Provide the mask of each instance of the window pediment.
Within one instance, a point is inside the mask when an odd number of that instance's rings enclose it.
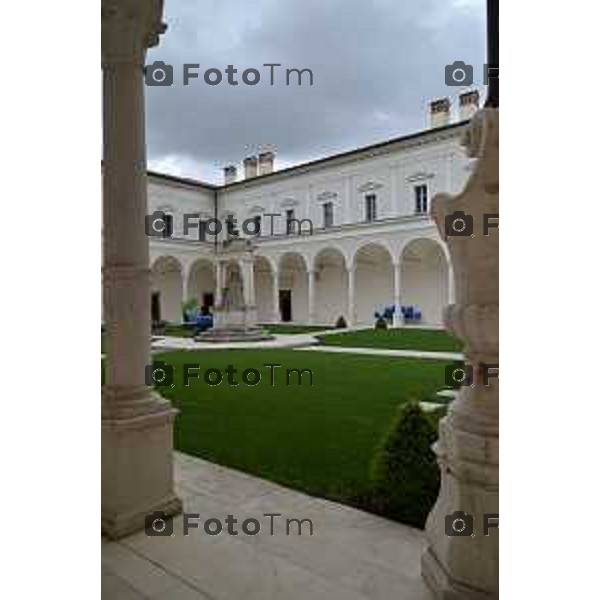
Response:
[[[383,187],[383,184],[373,181],[367,181],[367,182],[361,185],[358,189],[358,191],[362,193],[375,191]]]
[[[331,201],[337,199],[338,195],[336,192],[326,191],[319,193],[316,197],[317,201],[320,202],[324,202]]]
[[[282,207],[291,207],[296,206],[298,205],[298,201],[292,198],[287,198],[282,201],[281,204]]]
[[[406,181],[410,183],[431,179],[434,177],[434,173],[418,172],[413,174],[406,177]]]

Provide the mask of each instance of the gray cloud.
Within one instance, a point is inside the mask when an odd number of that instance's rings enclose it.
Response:
[[[169,27],[159,46],[149,52],[147,63],[160,59],[174,66],[176,83],[171,87],[147,87],[148,148],[151,167],[171,172],[220,182],[220,167],[231,161],[237,162],[260,146],[270,145],[276,148],[279,166],[287,165],[368,144],[423,128],[426,124],[428,101],[434,97],[456,94],[458,90],[444,85],[444,66],[458,59],[475,65],[475,81],[481,83],[485,49],[485,2],[481,0],[257,0],[165,0],[165,20]],[[213,67],[223,70],[231,63],[238,71],[239,86],[229,86],[225,79],[219,86],[206,86],[200,78],[184,88],[181,81],[182,63],[199,62],[202,70]],[[286,68],[310,68],[314,74],[314,86],[285,86],[282,70]],[[247,67],[261,68],[261,83],[253,87],[241,84],[241,72]],[[261,65],[272,62],[283,63],[275,86],[269,86],[268,70]]]

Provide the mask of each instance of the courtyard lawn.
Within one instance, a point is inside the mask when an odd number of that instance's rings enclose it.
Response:
[[[440,361],[297,352],[290,350],[264,350],[242,351],[162,352],[154,358],[174,366],[174,386],[158,388],[180,411],[175,423],[175,446],[179,450],[316,495],[348,503],[360,504],[367,491],[369,463],[400,402],[429,396],[444,386],[444,362]],[[199,363],[201,379],[192,379],[189,386],[183,386],[183,363]],[[223,383],[211,387],[203,381],[204,371],[209,368],[219,369],[224,375]],[[255,367],[263,376],[256,386],[246,386],[241,379],[242,371]],[[309,374],[302,375],[302,385],[297,384],[298,376],[292,373],[286,386],[286,369],[311,369],[314,386],[309,385]],[[238,387],[227,385],[226,365],[232,365],[237,371]],[[274,386],[271,385],[271,370],[263,365],[271,363],[284,365],[274,371]]]
[[[435,330],[410,328],[384,329],[377,330],[373,328],[323,336],[320,338],[325,345],[364,348],[402,349],[413,350],[448,352],[462,352],[462,343],[444,330]]]

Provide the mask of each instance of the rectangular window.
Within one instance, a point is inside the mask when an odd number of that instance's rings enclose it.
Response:
[[[423,184],[414,187],[415,199],[415,214],[424,214],[428,213],[428,190],[427,185]]]
[[[323,204],[323,224],[324,228],[332,227],[334,223],[333,204],[332,202],[328,202]]]
[[[365,196],[365,211],[366,221],[369,222],[375,221],[377,219],[376,194],[369,194]]]
[[[294,209],[289,209],[287,210],[286,211],[286,234],[289,235],[294,232],[293,231],[293,221],[295,218],[295,213]]]

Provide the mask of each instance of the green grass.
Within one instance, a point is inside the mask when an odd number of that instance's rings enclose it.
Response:
[[[196,334],[196,329],[195,325],[184,326],[182,325],[169,324],[165,326],[162,335],[166,336],[179,337],[192,337]]]
[[[462,351],[462,343],[458,340],[443,330],[435,330],[404,328],[392,329],[382,329],[376,330],[375,328],[322,336],[321,341],[326,345],[337,346],[371,348],[400,349],[408,349],[412,350],[458,352]]]
[[[171,364],[175,369],[174,387],[158,388],[181,411],[175,422],[175,445],[178,450],[320,496],[355,505],[367,493],[369,463],[399,404],[410,399],[421,399],[444,387],[444,362],[440,361],[299,352],[286,350],[235,351],[164,352],[155,358]],[[217,368],[224,372],[229,363],[238,370],[239,387],[228,386],[225,379],[219,386],[210,387],[201,379],[192,380],[188,388],[182,382],[183,363],[199,363],[202,369]],[[296,377],[286,386],[285,368],[312,369],[315,383],[311,388],[306,374],[300,387],[296,383]],[[241,383],[241,372],[250,367],[260,370],[263,378],[254,388]],[[275,370],[275,386],[270,386],[270,371],[264,363],[282,363],[283,368]]]

